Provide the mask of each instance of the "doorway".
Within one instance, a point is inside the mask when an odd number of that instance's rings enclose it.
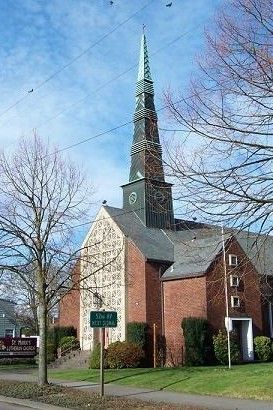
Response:
[[[242,360],[245,361],[253,361],[254,359],[253,339],[252,322],[252,318],[241,318],[230,317],[225,319],[227,325],[228,322],[228,327],[229,331],[235,331],[238,337],[240,345]]]

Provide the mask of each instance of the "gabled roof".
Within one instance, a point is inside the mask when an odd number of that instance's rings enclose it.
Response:
[[[239,244],[258,273],[262,275],[273,276],[273,237],[269,235],[260,235],[252,233],[244,232],[239,232],[234,235]]]
[[[174,264],[166,270],[162,277],[162,280],[167,280],[192,276],[197,276],[204,275],[210,266],[222,249],[222,244],[221,237],[217,236],[212,236],[199,239],[195,238],[183,240],[183,235],[179,235],[180,232],[167,233],[174,241]]]
[[[104,207],[109,215],[114,220],[125,236],[132,240],[148,260],[160,261],[171,266],[163,273],[162,280],[168,280],[205,275],[208,269],[222,249],[222,241],[221,228],[216,226],[199,224],[192,221],[182,221],[178,231],[166,230],[151,228],[147,228],[141,221],[134,212],[108,206]],[[228,229],[224,236],[225,244],[233,237],[241,247],[249,261],[252,263],[258,274],[263,275],[269,275],[273,276],[273,237]]]
[[[105,209],[123,232],[125,236],[131,239],[136,245],[147,259],[151,260],[168,262],[172,263],[174,260],[174,252],[173,245],[162,229],[147,228],[137,216],[134,212],[108,206],[105,206]]]

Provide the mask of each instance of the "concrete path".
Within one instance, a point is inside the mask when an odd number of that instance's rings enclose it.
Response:
[[[165,391],[157,391],[149,389],[128,387],[126,386],[120,386],[112,384],[105,384],[105,394],[108,395],[122,396],[128,398],[133,398],[147,401],[162,402],[185,405],[198,406],[209,409],[214,410],[273,410],[273,402],[269,402],[256,400],[248,400],[223,398],[212,396],[208,396],[188,394]],[[52,382],[68,387],[82,389],[91,392],[100,392],[100,385],[96,384],[81,382],[62,382],[51,379]]]
[[[105,384],[105,394],[108,395],[123,396],[123,397],[147,401],[162,402],[185,405],[198,406],[209,409],[214,410],[273,410],[273,402],[265,401],[224,398],[212,396],[197,395],[171,392],[167,391],[158,391],[142,388],[136,388],[111,384]],[[98,383],[62,381],[50,378],[50,382],[73,388],[82,389],[91,392],[100,392],[100,387]],[[31,371],[25,372],[25,371],[14,373],[0,371],[0,379],[3,378],[6,380],[37,381],[37,376]]]

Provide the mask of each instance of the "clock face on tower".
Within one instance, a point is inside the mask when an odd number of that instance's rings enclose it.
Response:
[[[129,196],[129,204],[132,205],[136,203],[137,199],[137,193],[135,192],[131,192]]]
[[[154,196],[154,200],[158,202],[159,203],[163,203],[165,200],[165,196],[163,192],[161,191],[155,191]]]

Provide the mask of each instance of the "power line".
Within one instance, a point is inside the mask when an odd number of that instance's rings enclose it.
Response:
[[[37,129],[42,126],[55,119],[59,116],[75,107],[76,106],[82,103],[92,94],[99,92],[99,91],[129,72],[137,66],[138,64],[136,63],[121,73],[117,75],[103,84],[92,92],[87,94],[82,98],[60,111],[56,114],[53,116],[47,119],[34,128]],[[156,50],[155,52],[151,53],[151,57],[159,53],[166,48],[169,47],[182,38],[189,34],[194,30],[203,25],[203,23],[199,23],[195,28],[182,33],[178,36],[176,37],[164,46]],[[166,131],[170,131],[166,129],[166,130],[159,128],[161,130]],[[97,136],[90,138],[92,139],[97,138]],[[110,129],[109,131],[105,133],[107,133],[111,131]],[[148,3],[147,5],[144,7],[147,7]],[[79,144],[75,144],[75,146],[77,145]]]
[[[61,149],[55,151],[54,153],[57,153],[65,151],[92,140],[107,134],[123,127],[132,123],[133,122],[132,120],[125,123],[121,124],[117,126],[102,132],[78,142],[70,145]]]
[[[121,73],[117,75],[90,93],[86,94],[85,96],[64,109],[58,112],[58,113],[41,123],[36,127],[37,129],[42,126],[55,119],[60,115],[70,110],[76,106],[84,102],[90,95],[98,92],[121,77],[129,72],[136,67],[137,67],[138,63],[136,63]],[[190,33],[193,30],[191,30],[181,34],[171,41],[151,54],[151,56],[153,56],[159,53],[166,48],[169,47],[179,40],[183,37]]]
[[[123,127],[133,123],[134,121],[133,119],[122,124],[116,126],[112,128],[99,133],[78,142],[65,147],[55,151],[53,152],[55,153],[63,152],[70,149],[83,144],[99,137],[103,136]],[[188,99],[192,98],[192,96],[188,96],[190,97],[179,99],[181,100],[177,100],[174,104],[177,104],[182,101]],[[161,111],[167,108],[168,106],[169,105],[165,105],[158,109],[157,108],[157,112]],[[48,154],[48,156],[53,155],[53,153],[52,154]]]
[[[34,89],[34,87],[29,91],[28,91],[20,98],[8,107],[0,114],[0,118],[13,108],[19,104],[28,97],[28,96],[42,87],[60,73],[82,57],[86,54],[93,48],[100,43],[106,38],[137,15],[141,11],[148,7],[148,5],[155,0],[149,0],[146,4],[131,15],[124,20],[118,24],[112,29],[102,36],[79,54],[75,57],[71,59],[64,65],[57,70],[44,80],[38,84]]]

